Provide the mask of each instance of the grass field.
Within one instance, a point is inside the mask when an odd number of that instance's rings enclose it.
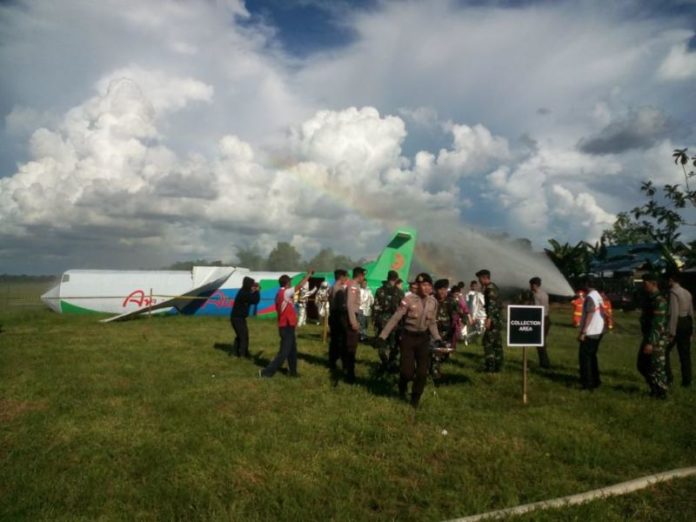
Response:
[[[326,351],[320,340],[320,327],[310,326],[299,331],[300,378],[259,379],[256,372],[275,355],[278,334],[272,321],[250,321],[252,361],[228,357],[233,332],[225,319],[158,317],[104,325],[89,316],[60,316],[37,306],[4,306],[0,313],[0,520],[219,520],[442,520],[572,494],[666,470],[696,464],[696,390],[676,387],[666,402],[651,401],[635,368],[638,330],[636,314],[617,315],[617,327],[599,347],[603,386],[593,393],[577,390],[577,347],[572,328],[561,325],[571,312],[555,309],[550,338],[551,371],[537,370],[536,353],[530,353],[529,405],[521,403],[521,350],[508,349],[505,372],[492,376],[476,372],[482,361],[480,345],[470,347],[442,366],[448,381],[437,389],[429,382],[419,411],[397,400],[395,378],[374,379],[371,372],[378,359],[372,347],[359,346],[356,386],[332,385],[325,367]],[[599,501],[578,507],[527,515],[520,520],[696,520],[696,479],[684,479],[620,498]]]

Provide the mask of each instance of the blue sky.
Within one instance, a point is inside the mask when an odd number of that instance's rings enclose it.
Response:
[[[237,248],[254,246],[265,252],[279,240],[290,241],[307,257],[325,245],[358,257],[374,254],[396,224],[409,224],[434,237],[444,225],[530,238],[538,249],[551,237],[564,241],[596,240],[620,212],[640,203],[639,182],[678,183],[682,174],[670,161],[674,147],[696,147],[696,6],[695,2],[503,1],[249,1],[193,2],[110,0],[98,3],[70,0],[57,4],[24,0],[0,6],[0,113],[0,272],[54,273],[70,267],[151,268],[190,258],[234,259]]]

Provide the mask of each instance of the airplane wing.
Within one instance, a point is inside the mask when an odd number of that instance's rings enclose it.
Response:
[[[223,276],[195,288],[183,295],[174,297],[152,306],[147,306],[134,311],[128,312],[105,319],[99,321],[103,323],[128,319],[136,316],[153,312],[157,310],[169,308],[174,308],[183,313],[192,313],[198,308],[203,305],[222,284],[233,274],[235,269]]]

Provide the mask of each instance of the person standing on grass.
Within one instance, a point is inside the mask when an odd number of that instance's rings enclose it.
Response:
[[[363,280],[361,284],[360,295],[360,342],[366,343],[368,339],[368,327],[372,313],[374,298],[370,290],[367,285],[367,280]]]
[[[591,390],[600,386],[601,382],[597,356],[598,349],[604,332],[605,322],[603,311],[603,301],[599,293],[594,287],[592,279],[588,278],[585,282],[587,293],[583,303],[582,313],[580,318],[578,339],[579,343],[579,366],[581,386],[583,390]]]
[[[650,396],[659,399],[667,399],[667,380],[665,366],[665,351],[668,335],[667,317],[668,313],[668,306],[665,298],[659,291],[657,276],[649,273],[643,275],[643,286],[647,296],[644,302],[640,319],[641,330],[643,337],[638,353],[637,368],[644,378],[650,389]]]
[[[544,310],[544,345],[537,348],[540,368],[549,369],[551,366],[547,350],[547,340],[551,324],[549,312],[549,296],[541,287],[541,279],[538,277],[534,277],[529,280],[530,291],[532,294],[532,304],[536,306],[542,306]]]
[[[431,337],[437,341],[439,346],[444,345],[437,328],[436,318],[437,308],[437,301],[432,295],[432,279],[428,273],[420,273],[415,280],[415,292],[403,298],[397,310],[392,316],[379,334],[377,343],[383,347],[390,333],[400,322],[404,317],[404,327],[400,341],[400,369],[399,392],[402,398],[406,399],[408,381],[413,381],[412,391],[410,403],[413,407],[417,408],[426,383],[430,365],[430,341]]]
[[[360,334],[360,324],[359,319],[361,295],[361,287],[362,283],[365,279],[365,270],[361,267],[355,267],[352,272],[352,280],[349,280],[346,286],[346,323],[347,323],[344,352],[342,357],[343,365],[343,369],[346,374],[346,382],[352,385],[355,381],[355,365],[357,348]]]
[[[259,286],[252,277],[244,277],[241,287],[235,297],[230,317],[231,324],[235,332],[236,336],[230,355],[234,354],[238,357],[242,357],[249,358],[249,338],[247,322],[247,318],[249,314],[249,307],[258,304],[260,299]]]
[[[681,367],[681,386],[686,387],[690,386],[692,379],[691,354],[691,340],[693,332],[693,303],[691,293],[680,285],[678,273],[669,274],[668,283],[670,288],[669,317],[669,337],[670,341],[666,349],[666,372],[668,385],[674,381],[670,363],[670,352],[676,345]]]
[[[289,375],[297,378],[297,348],[295,330],[298,320],[297,313],[294,306],[294,296],[312,276],[315,271],[309,270],[302,280],[295,287],[291,287],[291,278],[285,274],[279,278],[280,288],[275,298],[275,302],[280,340],[280,345],[278,353],[272,362],[266,367],[258,371],[260,377],[272,377],[278,370],[287,358],[288,363]]]
[[[497,373],[502,370],[504,361],[504,354],[502,342],[502,303],[499,290],[496,284],[491,281],[491,275],[490,271],[486,269],[481,269],[476,274],[484,295],[484,307],[486,315],[485,324],[485,330],[482,341],[483,344],[485,363],[484,371],[488,373]]]

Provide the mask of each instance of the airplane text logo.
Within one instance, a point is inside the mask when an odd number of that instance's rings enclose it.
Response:
[[[124,300],[122,306],[124,308],[131,303],[135,304],[139,307],[146,306],[150,306],[156,304],[157,300],[153,298],[152,301],[149,296],[146,296],[143,290],[135,290],[128,295]]]

